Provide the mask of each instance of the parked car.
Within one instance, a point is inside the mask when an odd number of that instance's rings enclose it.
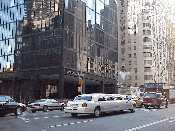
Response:
[[[35,103],[28,104],[28,109],[32,111],[32,113],[35,113],[37,111],[42,111],[46,112],[48,110],[53,110],[60,109],[62,112],[64,109],[64,103],[61,103],[57,101],[54,99],[41,99],[34,102]]]
[[[153,108],[157,107],[160,108],[162,106],[166,106],[164,107],[168,108],[168,100],[164,95],[163,97],[162,93],[151,92],[145,93],[145,97],[143,99],[143,103],[145,107],[146,110],[148,107],[155,107]]]
[[[125,99],[122,95],[118,94],[81,94],[83,95],[79,95],[72,101],[68,101],[68,103],[66,105],[65,110],[64,108],[65,113],[71,113],[72,116],[76,116],[79,114],[92,114],[96,117],[99,117],[100,113],[105,112],[118,111],[125,110],[129,110],[134,113],[136,105],[135,102],[128,100],[127,99],[125,95]]]
[[[0,95],[0,116],[5,116],[6,114],[13,113],[18,116],[19,115],[23,114],[21,113],[27,110],[26,105],[21,103],[15,102],[10,96],[4,95]]]
[[[136,106],[142,108],[143,104],[143,100],[142,100],[138,97],[136,96],[126,95],[128,99],[136,102]]]
[[[174,102],[175,104],[175,97],[171,97],[169,100],[169,103],[173,104]]]

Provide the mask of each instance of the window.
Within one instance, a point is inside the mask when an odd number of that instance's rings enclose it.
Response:
[[[134,50],[136,50],[136,46],[134,46]]]
[[[130,40],[129,38],[128,43],[131,43],[131,39]]]
[[[137,76],[135,76],[135,80],[137,80]]]
[[[131,76],[129,76],[129,80],[131,80]]]
[[[152,65],[152,60],[144,60],[144,64],[147,64]]]
[[[152,80],[152,75],[144,75],[144,80]]]
[[[131,68],[129,68],[129,72],[131,72]]]
[[[135,86],[137,86],[137,83],[135,83]]]
[[[129,61],[129,65],[131,65],[131,61]]]
[[[143,42],[151,42],[151,38],[147,37],[144,37],[143,40]]]
[[[143,30],[143,35],[151,35],[151,31],[149,30]]]
[[[152,49],[152,45],[143,45],[143,49]]]
[[[151,29],[151,24],[149,23],[143,23],[143,27],[150,27]]]
[[[134,43],[136,43],[136,39],[134,39]]]
[[[150,52],[143,52],[143,56],[146,57],[152,57],[152,53]]]
[[[135,52],[134,54],[134,58],[136,58],[137,57]]]
[[[127,57],[131,57],[131,54],[127,54],[130,56]]]
[[[134,61],[134,64],[137,65],[137,61]]]
[[[137,73],[137,68],[134,68],[134,72]]]
[[[144,67],[144,72],[151,72],[151,67]]]

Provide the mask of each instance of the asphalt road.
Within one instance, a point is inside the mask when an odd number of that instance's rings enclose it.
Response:
[[[27,111],[25,112],[20,116],[16,116],[12,114],[7,115],[4,117],[0,117],[0,130],[3,131],[126,131],[124,130],[129,131],[128,130],[132,131],[136,130],[149,131],[175,131],[175,104],[169,104],[169,108],[160,107],[162,108],[160,109],[156,109],[151,108],[149,109],[140,108],[136,108],[136,111],[133,113],[127,110],[121,113],[121,112],[103,114],[98,118],[94,118],[93,116],[89,115],[80,115],[77,117],[73,117],[68,113],[65,114],[64,112],[59,110],[53,111],[44,112],[40,111],[41,112],[32,113]]]

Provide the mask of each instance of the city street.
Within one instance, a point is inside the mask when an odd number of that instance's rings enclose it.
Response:
[[[0,117],[0,129],[3,131],[32,131],[68,131],[94,131],[92,130],[101,131],[107,131],[105,130],[113,131],[136,130],[151,131],[149,130],[160,131],[171,131],[175,130],[175,104],[169,104],[169,108],[160,107],[162,108],[160,109],[154,109],[152,108],[148,109],[140,108],[136,108],[136,109],[135,113],[130,113],[130,111],[125,110],[127,111],[122,112],[102,114],[99,118],[95,118],[91,115],[78,115],[78,117],[72,117],[71,114],[67,113],[66,114],[62,111],[58,110],[45,112],[41,111],[40,112],[32,113],[28,111],[24,112],[21,116],[16,116],[12,114],[7,115],[4,117]]]

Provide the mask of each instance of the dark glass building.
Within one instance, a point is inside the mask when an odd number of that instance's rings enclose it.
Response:
[[[22,19],[14,20],[16,24],[14,39],[15,39],[13,73],[6,78],[4,73],[10,74],[11,73],[5,72],[0,75],[3,82],[11,81],[11,86],[10,88],[13,92],[14,97],[19,101],[22,99],[30,99],[34,98],[36,99],[45,98],[49,88],[50,97],[67,98],[72,98],[78,94],[78,87],[80,87],[79,78],[83,79],[82,89],[82,93],[104,92],[107,93],[116,93],[115,87],[117,83],[118,61],[118,30],[117,7],[117,3],[113,0],[41,0],[43,1],[35,0],[26,0],[21,4],[16,6],[19,10],[23,10],[23,15]],[[0,26],[10,26],[10,23],[2,23],[2,21]],[[7,11],[6,7],[3,11]],[[19,7],[23,5],[23,8]],[[5,39],[1,39],[2,42]],[[10,8],[9,4],[8,8]]]

